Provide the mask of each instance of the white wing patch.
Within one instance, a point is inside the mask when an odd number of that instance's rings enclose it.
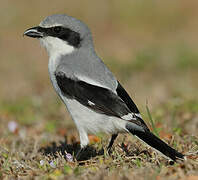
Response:
[[[122,119],[127,120],[135,119],[134,114],[132,113],[128,113],[128,114],[121,117]]]
[[[121,117],[122,119],[127,120],[133,120],[131,119],[136,120],[137,118],[135,117],[138,117],[142,119],[141,115],[139,114],[141,113],[136,114],[138,113],[133,114],[135,113],[128,113],[128,114]]]
[[[88,100],[88,104],[91,106],[94,106],[96,104]]]
[[[140,113],[135,113],[135,117],[136,116],[142,119],[142,117]]]

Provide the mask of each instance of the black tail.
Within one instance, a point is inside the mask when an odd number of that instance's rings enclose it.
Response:
[[[159,151],[163,154],[168,157],[174,161],[178,160],[176,159],[184,160],[184,155],[180,153],[166,144],[166,143],[161,140],[149,131],[144,132],[140,131],[134,131],[130,129],[127,129],[134,135],[135,135],[149,145],[155,149]]]

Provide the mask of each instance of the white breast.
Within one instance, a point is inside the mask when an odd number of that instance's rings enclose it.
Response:
[[[69,45],[68,44],[67,42],[55,37],[46,36],[48,37],[41,38],[40,41],[42,46],[45,47],[48,53],[49,57],[48,69],[51,81],[55,89],[59,96],[61,96],[60,92],[61,93],[56,81],[55,74],[54,74],[58,65],[59,65],[60,59],[61,56],[64,55],[70,54],[75,50],[73,46]]]

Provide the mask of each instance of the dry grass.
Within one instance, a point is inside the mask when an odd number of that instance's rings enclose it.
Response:
[[[94,179],[171,179],[186,179],[191,180],[198,178],[198,158],[197,154],[198,146],[198,96],[197,92],[198,62],[198,26],[197,21],[198,11],[198,3],[194,1],[188,1],[182,0],[158,2],[152,1],[127,0],[123,3],[117,0],[113,1],[75,1],[67,2],[63,0],[57,1],[36,0],[28,2],[24,0],[16,1],[8,0],[1,2],[0,13],[2,19],[0,27],[0,49],[1,53],[0,70],[0,171],[0,177],[6,179]],[[66,152],[75,155],[79,147],[77,130],[64,107],[53,90],[48,77],[47,66],[47,55],[36,40],[29,39],[22,36],[24,30],[39,23],[44,17],[55,13],[66,13],[81,19],[88,24],[92,31],[97,52],[122,83],[138,105],[146,122],[150,125],[149,117],[146,111],[146,100],[150,109],[156,130],[163,139],[173,147],[188,155],[188,161],[170,166],[167,161],[130,135],[122,135],[117,139],[111,157],[107,154],[105,148],[110,137],[99,133],[98,138],[90,136],[92,144],[82,155],[81,162],[67,160]],[[16,123],[17,128],[9,131],[10,123]]]

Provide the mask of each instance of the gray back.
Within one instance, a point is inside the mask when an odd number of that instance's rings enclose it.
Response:
[[[69,55],[61,56],[60,61],[60,63],[57,68],[57,71],[61,71],[65,73],[65,74],[69,76],[80,77],[84,77],[94,81],[99,84],[112,90],[113,91],[115,91],[117,87],[117,81],[111,72],[102,61],[95,53],[94,51],[91,51],[85,48],[84,49],[80,49]]]

